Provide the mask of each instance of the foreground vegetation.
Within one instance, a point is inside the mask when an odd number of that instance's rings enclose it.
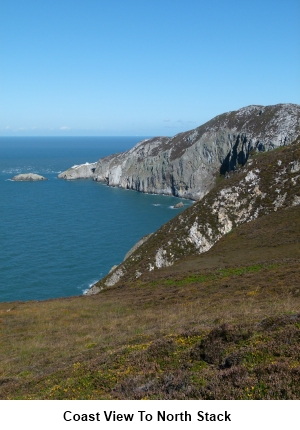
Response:
[[[0,399],[300,399],[300,205],[268,215],[239,227],[224,237],[207,253],[182,259],[174,266],[151,272],[129,283],[121,282],[95,296],[60,299],[38,302],[0,303]]]

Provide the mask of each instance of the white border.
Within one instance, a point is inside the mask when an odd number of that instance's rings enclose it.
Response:
[[[30,428],[30,430],[83,429],[131,429],[135,428],[158,429],[216,429],[227,428],[239,430],[250,429],[282,430],[284,428],[299,428],[299,422],[300,400],[290,401],[239,401],[235,400],[225,401],[219,400],[213,401],[195,400],[183,401],[179,400],[167,401],[160,400],[148,401],[105,401],[84,401],[34,400],[26,401],[22,400],[8,401],[0,401],[1,425],[3,429]],[[206,411],[209,417],[218,416],[221,420],[226,410],[230,417],[230,421],[198,421],[198,411],[203,411],[202,416]],[[104,411],[116,416],[120,413],[119,420],[123,414],[133,414],[133,421],[116,420],[106,421]],[[71,411],[66,414],[67,420],[74,415],[76,417],[91,414],[95,416],[95,421],[64,421],[64,415],[65,411]],[[158,411],[164,412],[172,421],[163,421],[158,419]],[[143,415],[148,414],[148,419],[152,414],[152,421],[142,420],[140,411],[145,411]],[[186,413],[191,415],[191,420],[183,421],[182,418],[189,417]],[[97,421],[97,412],[99,420]],[[177,422],[175,419],[177,413]]]

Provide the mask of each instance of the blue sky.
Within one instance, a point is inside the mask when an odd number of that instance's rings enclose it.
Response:
[[[218,114],[252,104],[300,103],[300,4],[298,0],[238,0],[147,0],[3,0],[0,5],[0,135],[172,135],[198,126]]]

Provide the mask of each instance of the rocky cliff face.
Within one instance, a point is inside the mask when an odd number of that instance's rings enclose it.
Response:
[[[75,165],[73,166],[65,172],[60,173],[57,178],[64,179],[72,180],[77,179],[88,179],[94,177],[94,174],[97,163],[93,163],[87,163],[79,165]]]
[[[158,137],[142,141],[129,151],[100,159],[96,164],[76,166],[60,174],[59,178],[67,179],[92,178],[97,181],[105,181],[108,185],[121,187],[149,193],[164,194],[197,200],[201,199],[215,185],[216,172],[225,173],[245,164],[251,151],[268,151],[277,147],[289,145],[300,134],[300,106],[293,104],[280,104],[272,106],[265,106],[253,105],[231,112],[220,115],[203,125],[193,130],[179,134],[171,138],[165,137]]]
[[[292,144],[264,154],[254,154],[248,161],[245,166],[237,171],[233,171],[202,199],[164,225],[144,242],[122,263],[89,290],[89,294],[96,293],[105,287],[112,286],[119,282],[128,281],[141,277],[148,272],[172,265],[183,257],[206,252],[224,235],[240,224],[254,220],[259,217],[268,214],[290,207],[300,205],[300,137]]]

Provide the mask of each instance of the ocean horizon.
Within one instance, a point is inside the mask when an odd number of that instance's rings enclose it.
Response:
[[[123,137],[0,137],[0,192],[1,210],[0,221],[1,225],[0,238],[1,247],[0,262],[0,302],[16,301],[39,300],[80,295],[99,279],[106,275],[112,266],[121,262],[127,252],[141,237],[154,231],[186,207],[190,206],[192,202],[174,197],[140,193],[135,191],[109,187],[105,184],[87,180],[66,181],[57,179],[59,173],[74,165],[94,162],[107,155],[128,150],[145,137],[127,136]],[[46,177],[49,181],[35,182],[15,182],[10,179],[18,173],[37,173]],[[183,200],[184,208],[174,210],[173,205]]]

